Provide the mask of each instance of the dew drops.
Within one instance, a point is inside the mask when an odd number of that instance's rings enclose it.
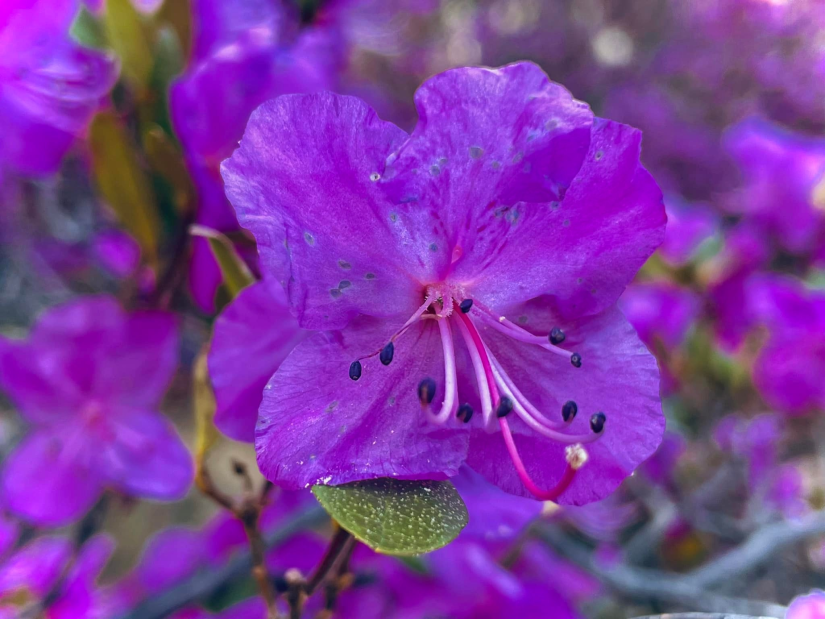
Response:
[[[438,163],[442,166],[446,165],[448,163],[448,159],[445,157],[441,157],[438,161]]]
[[[369,177],[371,182],[376,182],[380,180],[381,176],[379,173],[375,172],[372,172]]]
[[[440,175],[441,169],[438,165],[432,165],[429,169],[430,174],[434,176],[436,176]]]
[[[375,274],[371,272],[367,272],[364,276],[365,279],[368,280],[372,280],[376,278],[376,276]]]
[[[339,282],[338,288],[339,290],[343,290],[350,287],[352,285],[351,281],[347,280],[343,280]]]
[[[334,289],[330,289],[330,296],[335,299],[340,298],[342,294],[341,290],[337,288],[332,288]]]
[[[603,150],[599,150],[595,153],[594,157],[596,161],[598,161],[602,159],[604,155],[604,151]]]
[[[390,213],[389,217],[390,221],[394,223],[397,222],[398,218],[397,214],[395,213]]]
[[[498,161],[492,161],[491,164],[492,169],[494,170],[498,170],[501,166],[500,162]]]
[[[338,400],[334,400],[326,406],[324,410],[326,413],[330,413],[334,411],[338,406],[339,405],[339,401]]]
[[[437,244],[435,243],[431,243],[429,246],[429,250],[432,252],[437,252],[438,248]]]
[[[473,159],[480,159],[484,154],[484,149],[480,147],[476,146],[469,147],[469,156]]]
[[[350,270],[352,265],[348,262],[344,260],[338,260],[338,264],[341,269],[346,270]]]
[[[314,246],[316,241],[315,242],[315,238],[310,232],[306,231],[303,236],[306,243],[310,246]]]
[[[564,220],[563,225],[565,227],[569,227],[570,225],[570,221],[571,220],[568,219]]]

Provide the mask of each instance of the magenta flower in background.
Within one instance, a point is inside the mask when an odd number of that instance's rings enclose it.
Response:
[[[620,292],[663,238],[665,218],[660,191],[639,162],[640,133],[628,127],[598,118],[530,63],[519,63],[495,70],[467,68],[449,71],[426,82],[415,96],[420,120],[412,136],[381,120],[360,100],[329,94],[284,96],[264,104],[253,114],[240,148],[222,167],[228,195],[242,224],[256,236],[263,271],[287,288],[291,309],[301,327],[321,332],[302,343],[285,360],[265,388],[256,433],[259,466],[268,478],[289,488],[378,477],[441,478],[455,475],[463,462],[508,492],[581,504],[605,496],[657,447],[663,428],[655,363],[615,305]],[[583,456],[585,442],[591,461],[576,474]]]
[[[825,141],[796,135],[780,127],[758,119],[749,119],[729,129],[725,137],[725,146],[740,167],[743,184],[727,201],[726,206],[730,212],[743,215],[746,219],[758,226],[784,250],[799,254],[813,251],[825,228],[825,153]]]
[[[704,242],[713,237],[718,231],[719,224],[717,215],[709,205],[701,203],[686,203],[675,197],[669,197],[666,201],[666,210],[668,218],[667,230],[664,241],[659,250],[659,254],[668,262],[674,265],[682,265],[690,261],[696,254]]]
[[[775,409],[791,414],[800,414],[825,408],[825,383],[821,380],[825,373],[825,292],[808,290],[797,280],[778,276],[767,275],[751,280],[749,297],[755,319],[767,327],[770,334],[766,343],[760,351],[753,368],[754,383],[762,396]]]
[[[20,600],[37,603],[49,597],[50,604],[42,616],[46,619],[81,619],[99,616],[101,596],[94,583],[114,549],[114,541],[103,535],[93,538],[80,549],[72,563],[73,546],[69,539],[47,536],[34,540],[6,559],[0,566],[0,619],[16,619],[21,616]]]
[[[297,10],[282,0],[253,0],[245,2],[242,11],[234,0],[197,0],[193,5],[194,46],[189,68],[170,88],[170,112],[175,131],[183,145],[198,195],[196,223],[224,232],[238,230],[238,224],[234,212],[226,200],[217,166],[236,148],[252,111],[265,100],[288,92],[311,92],[334,86],[338,68],[337,37],[330,29],[300,28]],[[193,244],[189,283],[195,303],[205,312],[214,313],[216,292],[222,280],[219,269],[205,239],[195,238]]]
[[[106,487],[128,495],[165,500],[179,499],[186,493],[194,473],[190,455],[170,422],[158,412],[159,403],[178,365],[178,338],[173,315],[151,311],[126,314],[112,297],[86,297],[49,310],[40,317],[26,341],[0,340],[0,385],[33,429],[6,460],[2,478],[5,505],[13,512],[37,525],[55,526],[71,522],[87,511]]]
[[[815,590],[806,595],[800,596],[794,599],[789,606],[784,619],[821,619],[825,618],[825,592],[817,590]]]
[[[254,431],[265,385],[292,349],[312,332],[300,329],[295,318],[291,316],[285,292],[278,282],[263,280],[243,290],[221,314],[215,322],[208,360],[210,377],[217,405],[214,421],[219,430],[233,439],[250,442],[254,441]]]
[[[41,175],[55,172],[63,156],[77,138],[82,136],[100,100],[112,87],[116,78],[115,64],[109,56],[79,46],[68,37],[68,28],[79,5],[77,0],[4,0],[0,5],[0,120],[5,128],[0,145],[0,167],[6,167],[23,174]]]

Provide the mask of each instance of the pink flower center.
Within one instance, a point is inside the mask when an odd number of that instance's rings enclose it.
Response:
[[[436,320],[441,339],[445,373],[444,380],[444,397],[438,412],[431,409],[436,390],[436,382],[428,376],[418,385],[418,396],[427,419],[433,424],[443,425],[454,419],[467,424],[475,413],[469,404],[459,405],[455,350],[454,329],[458,330],[470,356],[481,402],[483,426],[489,431],[500,430],[508,452],[518,475],[527,489],[540,500],[556,500],[571,484],[577,471],[586,461],[588,456],[582,445],[603,437],[606,418],[600,411],[590,418],[591,432],[586,434],[572,434],[564,431],[575,418],[578,408],[574,401],[565,402],[558,420],[549,419],[522,393],[484,342],[476,324],[478,322],[520,343],[535,345],[566,359],[577,369],[582,363],[581,355],[559,347],[566,335],[556,327],[546,337],[532,334],[468,296],[460,288],[432,285],[427,287],[425,301],[382,349],[367,357],[378,354],[383,365],[389,365],[394,357],[395,341],[420,320]],[[562,478],[555,487],[547,490],[540,489],[529,476],[518,452],[508,418],[514,412],[531,430],[554,441],[566,444],[566,465]],[[361,362],[357,359],[350,368],[350,377],[357,381],[361,375]]]

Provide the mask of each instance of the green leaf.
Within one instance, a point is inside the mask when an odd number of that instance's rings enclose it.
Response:
[[[107,40],[106,35],[98,19],[83,5],[78,12],[70,28],[70,35],[73,40],[86,47],[97,49],[102,49],[107,47]]]
[[[153,66],[152,47],[148,33],[141,16],[135,8],[131,0],[107,0],[103,23],[104,23],[108,39],[121,61],[123,75],[136,87],[140,89],[145,88]]]
[[[446,481],[417,481],[383,478],[356,482],[339,486],[315,485],[312,490],[318,500],[328,513],[345,529],[362,542],[381,553],[406,556],[422,554],[442,547],[454,540],[469,521],[466,506],[452,484]]]
[[[196,432],[195,451],[197,464],[200,472],[207,453],[220,437],[218,431],[214,424],[214,417],[216,409],[215,399],[208,373],[207,361],[209,345],[205,343],[195,360],[193,371],[193,396]]]
[[[222,273],[224,285],[232,300],[244,288],[253,283],[255,279],[246,264],[238,254],[232,242],[224,235],[213,229],[198,224],[190,226],[190,234],[206,238],[208,242]]]
[[[134,142],[121,121],[112,112],[102,112],[95,117],[90,127],[90,145],[94,177],[99,191],[127,230],[134,236],[142,248],[146,260],[151,266],[156,267],[160,225],[155,197],[147,174],[143,168]]]

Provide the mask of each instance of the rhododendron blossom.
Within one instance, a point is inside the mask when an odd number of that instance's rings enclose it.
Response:
[[[320,331],[297,346],[266,385],[256,432],[259,466],[270,479],[288,487],[340,483],[373,477],[442,478],[455,475],[463,462],[508,492],[581,504],[605,496],[657,447],[663,430],[656,363],[615,306],[616,298],[663,237],[665,218],[660,190],[639,163],[640,133],[629,127],[593,117],[589,109],[528,62],[496,69],[470,68],[452,70],[428,80],[415,95],[420,121],[411,135],[380,119],[361,100],[329,94],[282,96],[254,112],[239,150],[222,167],[228,195],[241,221],[257,238],[262,268],[286,287],[291,308],[301,327]]]

